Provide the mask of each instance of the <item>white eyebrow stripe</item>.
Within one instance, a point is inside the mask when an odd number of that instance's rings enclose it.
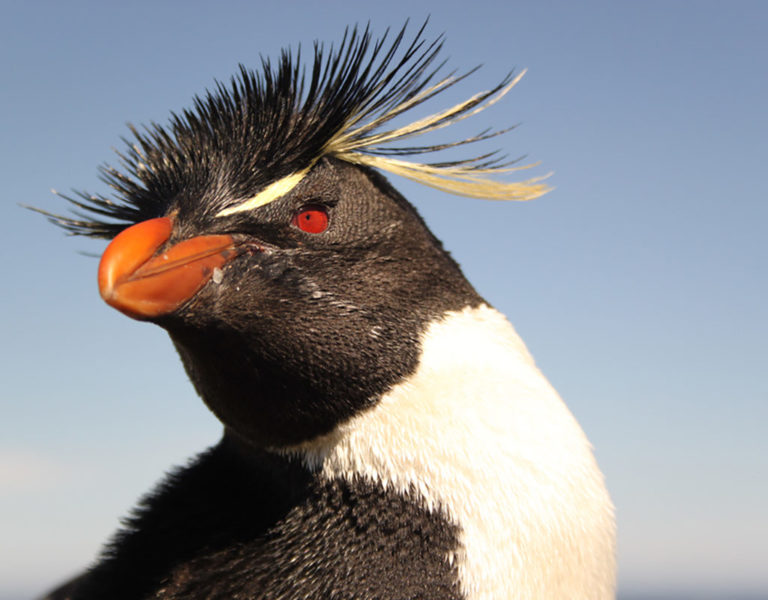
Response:
[[[215,215],[217,217],[222,217],[241,212],[255,209],[275,201],[289,192],[306,176],[311,167],[307,168],[284,177],[270,184],[260,192],[251,198],[233,206],[224,209]]]

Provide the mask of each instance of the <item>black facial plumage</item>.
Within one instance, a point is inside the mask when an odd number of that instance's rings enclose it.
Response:
[[[243,236],[262,245],[260,250],[245,254],[224,267],[218,283],[209,283],[184,308],[156,321],[170,332],[198,392],[229,428],[262,445],[297,443],[331,431],[334,426],[376,402],[384,392],[414,370],[418,361],[419,339],[427,324],[447,311],[480,304],[479,297],[409,203],[376,172],[326,157],[288,195],[255,211],[247,224],[239,214],[237,225],[227,225],[227,218],[219,225],[244,232]],[[319,235],[308,234],[286,225],[301,206],[326,203],[330,220],[328,230]]]

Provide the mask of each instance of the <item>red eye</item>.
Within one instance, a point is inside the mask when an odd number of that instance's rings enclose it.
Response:
[[[317,234],[324,232],[327,228],[329,219],[325,208],[317,205],[304,206],[293,218],[292,224],[303,231],[308,233]]]

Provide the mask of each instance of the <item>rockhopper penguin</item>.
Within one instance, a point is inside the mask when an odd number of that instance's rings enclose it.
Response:
[[[225,426],[221,442],[172,474],[147,496],[90,569],[48,597],[75,600],[161,599],[598,600],[614,597],[614,523],[611,504],[587,439],[505,318],[481,299],[411,205],[379,174],[382,169],[450,192],[473,197],[526,200],[547,191],[542,181],[503,182],[492,177],[514,168],[493,153],[441,164],[410,161],[406,158],[484,140],[500,131],[433,147],[401,143],[460,120],[498,101],[520,78],[509,76],[493,89],[433,115],[394,128],[391,121],[464,78],[439,75],[435,63],[442,41],[425,42],[422,30],[407,42],[404,29],[388,41],[354,29],[347,32],[336,50],[317,45],[308,75],[289,51],[257,73],[242,68],[237,77],[194,101],[194,109],[172,116],[169,125],[133,130],[135,139],[121,156],[122,170],[105,167],[103,175],[116,192],[113,198],[83,194],[72,198],[77,215],[49,217],[72,233],[111,239],[99,266],[98,283],[104,300],[132,318],[153,322],[167,330],[199,395]]]

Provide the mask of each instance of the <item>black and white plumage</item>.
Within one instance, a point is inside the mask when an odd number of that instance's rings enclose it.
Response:
[[[338,598],[417,599],[607,599],[614,594],[614,528],[611,504],[588,443],[577,423],[539,371],[509,322],[480,298],[413,208],[374,168],[387,170],[454,193],[478,197],[528,199],[547,191],[539,180],[510,184],[493,178],[513,168],[491,153],[456,162],[423,164],[403,159],[487,139],[493,132],[441,146],[397,146],[403,141],[455,122],[495,102],[518,80],[513,78],[448,110],[389,131],[386,124],[462,78],[437,78],[434,65],[441,43],[424,43],[421,32],[405,45],[405,28],[389,43],[353,29],[334,52],[316,46],[312,73],[306,80],[298,62],[285,52],[275,69],[266,61],[259,75],[246,71],[161,127],[140,131],[121,159],[126,172],[107,168],[104,173],[117,198],[84,195],[74,198],[76,217],[48,216],[71,232],[114,239],[101,261],[99,282],[105,300],[128,315],[157,323],[168,331],[198,393],[226,427],[223,440],[144,499],[129,522],[87,573],[49,596],[58,599]]]

